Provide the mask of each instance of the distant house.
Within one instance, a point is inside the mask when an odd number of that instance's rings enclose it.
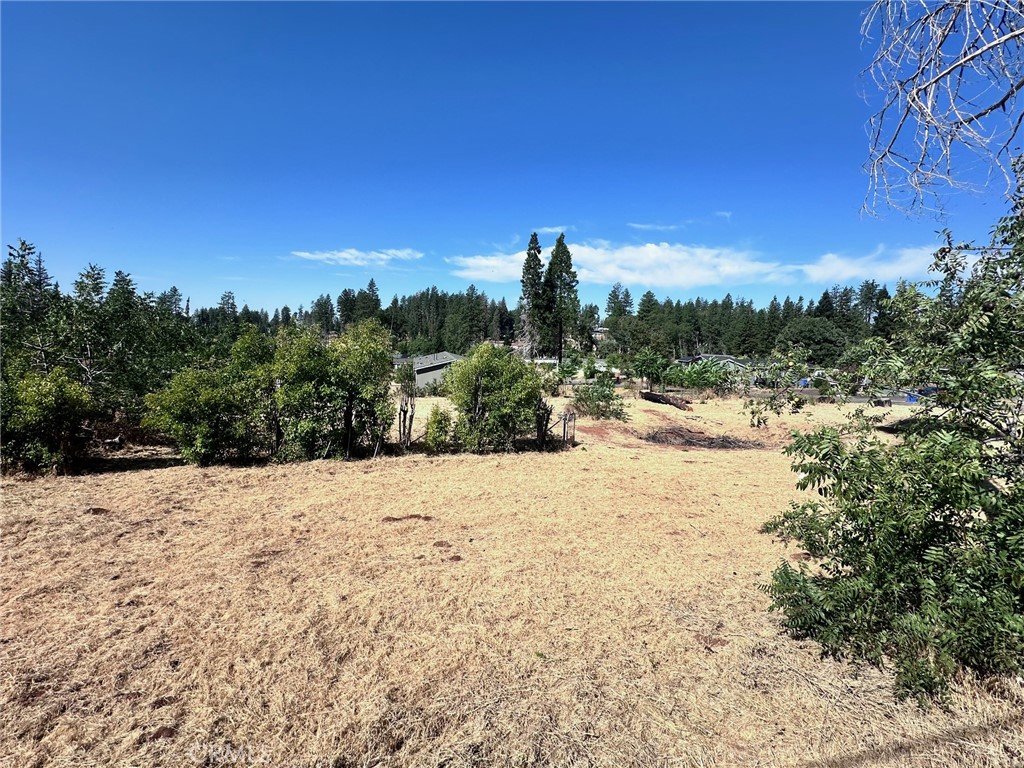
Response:
[[[448,352],[442,352],[434,354],[410,358],[406,357],[393,357],[393,364],[395,368],[407,364],[411,364],[414,370],[416,379],[415,383],[417,387],[425,387],[435,382],[440,382],[446,369],[453,363],[464,358],[459,355]]]

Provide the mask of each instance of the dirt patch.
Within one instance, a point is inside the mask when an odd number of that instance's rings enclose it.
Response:
[[[611,435],[613,430],[606,426],[591,424],[577,424],[577,432],[597,440],[607,440]]]
[[[413,520],[430,521],[434,519],[432,516],[415,513],[402,516],[385,516],[381,518],[381,522],[386,523],[403,522],[401,521]]]

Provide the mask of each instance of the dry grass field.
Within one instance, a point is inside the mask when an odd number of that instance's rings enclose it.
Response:
[[[580,421],[577,448],[564,453],[396,458],[245,468],[167,467],[79,476],[3,481],[0,653],[0,765],[23,766],[493,766],[1024,766],[1024,691],[1018,681],[962,685],[948,709],[922,713],[913,703],[895,704],[887,674],[819,658],[816,645],[787,638],[758,588],[780,558],[801,556],[757,532],[760,524],[797,494],[781,447],[787,428],[838,418],[835,406],[818,406],[758,433],[750,430],[736,400],[695,405],[691,412],[631,401],[629,424]],[[637,436],[668,425],[747,442],[740,448],[676,447],[645,442]]]

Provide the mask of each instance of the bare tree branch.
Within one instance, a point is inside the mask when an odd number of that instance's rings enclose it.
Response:
[[[876,0],[865,15],[862,31],[866,38],[877,36],[879,46],[866,72],[883,94],[882,102],[868,125],[870,156],[865,166],[870,180],[864,209],[875,213],[882,205],[909,212],[940,205],[937,196],[945,190],[973,187],[959,171],[969,154],[981,159],[993,177],[1001,177],[1007,194],[1013,190],[1012,155],[1017,153],[1012,145],[1023,123],[1018,97],[1024,88],[1024,4],[1018,0]]]

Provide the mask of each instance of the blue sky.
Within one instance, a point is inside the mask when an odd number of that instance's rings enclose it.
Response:
[[[774,293],[813,296],[835,283],[922,278],[939,228],[949,225],[959,238],[984,238],[1005,208],[998,193],[951,198],[947,220],[862,217],[867,120],[878,97],[858,75],[871,56],[859,33],[862,3],[443,4],[439,3],[2,3],[2,234],[5,245],[24,237],[42,250],[52,272],[66,288],[87,262],[130,272],[144,291],[177,286],[197,305],[214,304],[225,289],[253,307],[293,306],[376,279],[384,299],[430,286],[459,291],[472,282],[490,295],[517,300],[523,250],[533,230],[547,251],[564,230],[581,280],[581,298],[602,306],[613,281],[673,298],[743,296],[764,304]]]

